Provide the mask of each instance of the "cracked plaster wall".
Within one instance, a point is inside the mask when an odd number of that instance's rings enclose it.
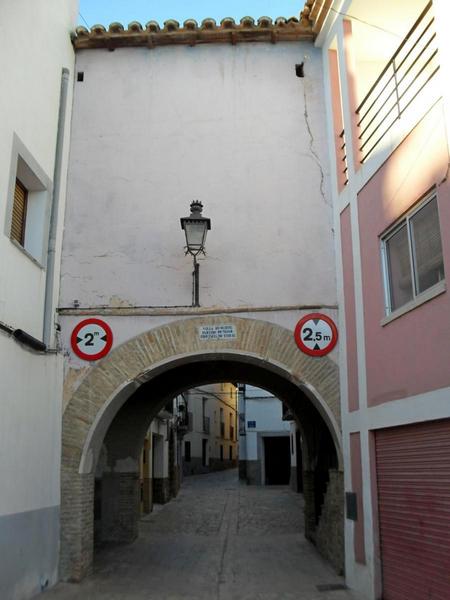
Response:
[[[183,253],[184,238],[178,218],[187,215],[190,201],[200,199],[213,223],[207,239],[207,257],[200,260],[200,298],[203,306],[271,306],[297,304],[334,304],[336,300],[334,256],[320,52],[307,42],[296,43],[225,45],[149,49],[137,48],[78,52],[76,70],[84,72],[84,82],[76,82],[62,272],[61,306],[71,306],[76,298],[82,306],[145,306],[190,305],[192,260]],[[295,77],[295,63],[305,61],[305,78]]]

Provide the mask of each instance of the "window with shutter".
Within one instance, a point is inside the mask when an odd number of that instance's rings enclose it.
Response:
[[[49,220],[53,185],[51,180],[20,139],[14,133],[11,155],[11,166],[8,184],[7,207],[4,223],[4,233],[17,248],[14,252],[21,251],[41,268],[45,265],[47,258]]]
[[[24,247],[25,232],[25,228],[27,208],[28,193],[26,189],[20,181],[16,178],[14,193],[12,216],[10,237]]]

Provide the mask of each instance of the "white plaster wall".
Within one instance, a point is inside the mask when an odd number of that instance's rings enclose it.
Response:
[[[268,398],[259,398],[257,399],[247,398],[246,403],[246,426],[249,421],[256,421],[256,432],[270,431],[271,432],[280,430],[285,431],[290,431],[290,422],[282,420],[282,402],[273,396]]]
[[[42,340],[45,270],[36,264],[10,241],[5,229],[12,154],[13,134],[17,135],[50,180],[53,176],[60,91],[61,71],[64,66],[70,70],[72,83],[74,67],[74,55],[70,39],[70,32],[76,22],[78,0],[42,0],[36,3],[25,0],[0,3],[0,52],[2,68],[2,86],[3,92],[0,96],[0,207],[0,254],[2,258],[0,274],[0,320],[27,331]],[[72,87],[70,82],[66,126],[67,133],[70,122],[71,95]],[[66,173],[69,143],[66,137],[63,169]],[[57,248],[61,244],[63,213],[62,215]],[[65,189],[64,175],[61,190]],[[55,263],[58,265],[60,252]],[[58,281],[58,267],[55,281]]]
[[[2,491],[0,495],[0,515],[7,515],[59,505],[60,490],[59,480],[61,445],[61,418],[60,399],[62,391],[62,356],[40,356],[24,349],[4,336],[0,335],[1,374],[0,379],[0,474],[2,482]]]
[[[168,477],[169,471],[169,438],[167,437],[168,427],[168,421],[165,419],[159,419],[157,416],[152,422],[150,426],[149,431],[152,436],[152,451],[154,454],[154,471],[152,476],[159,478],[164,477]]]
[[[287,433],[290,431],[290,422],[282,420],[282,402],[270,395],[267,391],[248,385],[246,387],[246,416],[245,420],[246,428],[246,435],[241,437],[241,444],[245,443],[246,460],[263,460],[263,447],[259,440],[262,433],[269,432],[272,436],[274,432]],[[256,427],[248,429],[248,421],[256,421]]]
[[[109,324],[113,333],[113,344],[112,349],[145,331],[167,324],[175,320],[182,320],[191,318],[196,315],[172,315],[156,316],[144,315],[136,316],[102,315],[100,310],[98,316]],[[75,386],[70,389],[74,391],[78,386],[79,378],[83,376],[84,370],[93,364],[82,360],[73,353],[70,340],[72,332],[76,325],[86,317],[82,315],[63,315],[58,316],[61,326],[60,340],[66,358],[65,365],[65,376],[69,375],[69,371],[73,371],[70,376],[74,380],[66,383]],[[275,311],[269,312],[251,312],[235,313],[234,316],[243,318],[256,319],[276,324],[293,332],[299,319],[311,310],[295,310]],[[337,310],[326,309],[321,311],[337,322]],[[338,362],[338,345],[328,356],[334,362]],[[211,433],[215,432],[213,415],[211,415]],[[224,313],[223,318],[224,325],[228,322],[228,316]]]
[[[273,394],[270,392],[261,388],[259,388],[255,386],[247,384],[245,387],[245,397],[248,398],[256,397],[257,398],[267,397],[268,398],[273,398]]]
[[[68,138],[71,114],[74,55],[70,40],[70,31],[76,23],[77,0],[41,0],[37,2],[14,0],[14,2],[0,2],[0,57],[2,77],[0,106],[0,321],[42,339],[45,283],[45,259],[39,266],[9,239],[10,203],[9,193],[11,181],[15,178],[14,139],[18,137],[42,176],[49,181],[49,197],[53,177],[62,69],[67,68],[71,74],[65,126],[66,137],[63,155],[59,227],[58,231],[54,294],[55,307],[59,286],[59,268],[69,144]],[[5,333],[0,332],[0,475],[2,483],[0,498],[0,597],[12,600],[22,600],[38,593],[46,580],[50,586],[56,581],[59,545],[60,461],[61,449],[61,406],[63,363],[62,354],[37,354],[21,346]],[[45,221],[48,229],[48,204]],[[29,242],[36,247],[36,239]]]
[[[250,461],[253,460],[258,460],[258,435],[256,432],[247,430],[245,438],[246,448],[246,460]]]
[[[325,138],[321,53],[308,43],[275,44],[211,45],[204,46],[81,51],[77,53],[77,71],[84,71],[84,82],[76,83],[67,214],[62,269],[61,306],[71,306],[76,298],[82,306],[115,305],[189,305],[191,301],[191,259],[183,255],[184,237],[178,220],[189,213],[189,204],[194,198],[202,201],[213,225],[207,240],[207,258],[201,259],[200,296],[202,305],[230,307],[245,305],[333,304],[336,299],[331,211],[328,190],[328,165]],[[294,64],[305,60],[305,79],[296,78]]]
[[[290,442],[291,444],[291,467],[296,467],[297,465],[297,454],[296,431],[296,424],[293,422],[289,422],[289,429],[291,438]]]

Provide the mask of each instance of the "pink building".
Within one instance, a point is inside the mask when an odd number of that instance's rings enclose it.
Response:
[[[308,1],[305,8],[314,24],[317,46],[322,47],[326,82],[328,124],[336,230],[336,251],[340,301],[341,383],[346,502],[346,572],[348,585],[368,598],[394,600],[449,599],[450,590],[450,301],[445,278],[450,272],[450,226],[449,131],[450,115],[448,3],[442,0],[427,3],[423,0],[369,2],[365,0]]]

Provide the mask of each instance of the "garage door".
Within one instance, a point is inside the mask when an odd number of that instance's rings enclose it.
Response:
[[[450,600],[450,420],[445,420],[380,430],[376,432],[376,452],[380,537],[384,600]]]

